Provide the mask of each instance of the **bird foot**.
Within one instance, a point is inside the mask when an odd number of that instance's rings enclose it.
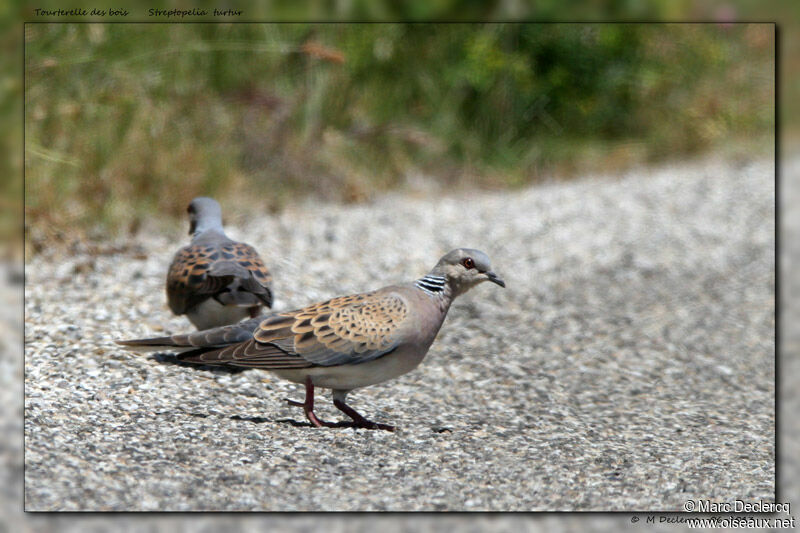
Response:
[[[346,404],[340,399],[334,398],[334,405],[352,419],[352,423],[333,423],[322,420],[317,417],[313,410],[314,406],[314,386],[309,375],[305,379],[306,397],[304,402],[300,402],[286,398],[283,399],[291,406],[302,407],[307,418],[315,427],[337,427],[348,426],[373,430],[383,430],[392,432],[396,430],[395,426],[373,422],[365,418],[352,408]]]
[[[336,424],[325,421],[317,417],[312,408],[311,408],[304,402],[300,402],[286,398],[283,399],[290,405],[303,408],[307,419],[316,427],[334,427]]]
[[[318,418],[312,410],[306,410],[305,413],[308,419],[314,426],[319,427],[335,427],[338,425]]]
[[[352,408],[339,399],[335,399],[334,404],[337,408],[349,416],[353,420],[353,424],[355,427],[367,429],[376,429],[390,431],[392,432],[396,430],[395,426],[373,422],[365,418]]]
[[[383,430],[393,432],[396,430],[396,427],[391,425],[373,422],[365,419],[363,422],[354,422],[354,426],[361,428],[373,430]]]

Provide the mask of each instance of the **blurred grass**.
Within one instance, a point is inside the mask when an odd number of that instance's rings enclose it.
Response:
[[[0,262],[21,258],[22,226],[22,200],[23,190],[22,171],[23,151],[22,134],[22,50],[20,45],[22,40],[22,28],[12,17],[13,6],[6,3],[0,6],[0,46],[5,53],[0,54],[0,120],[0,196]]]
[[[405,186],[412,175],[422,175],[445,186],[515,187],[553,175],[621,168],[632,164],[684,157],[722,144],[771,137],[774,124],[774,27],[769,24],[406,24],[59,24],[25,25],[25,103],[26,225],[55,232],[89,230],[104,232],[136,228],[143,219],[160,213],[181,218],[189,199],[201,193],[273,210],[304,196],[359,202],[382,190]]]

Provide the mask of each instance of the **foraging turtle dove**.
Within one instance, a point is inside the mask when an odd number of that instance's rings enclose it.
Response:
[[[246,318],[258,316],[263,306],[270,308],[272,304],[271,276],[260,257],[252,246],[229,239],[223,231],[220,204],[212,198],[198,197],[191,202],[188,208],[191,242],[176,253],[167,273],[166,290],[168,305],[175,315],[184,315],[200,330],[231,324]]]
[[[177,359],[192,363],[268,369],[280,377],[305,386],[306,397],[303,403],[289,400],[290,404],[303,407],[307,419],[317,427],[337,425],[319,419],[313,411],[315,387],[332,389],[334,405],[350,417],[356,427],[393,430],[393,426],[369,421],[344,402],[351,390],[392,379],[410,371],[420,364],[434,340],[454,298],[486,280],[505,288],[505,282],[491,270],[489,258],[483,252],[472,249],[456,249],[445,255],[428,274],[414,282],[390,286],[370,292],[335,298],[296,310],[253,319],[229,326],[189,334],[117,342],[138,351],[169,350],[180,352]]]

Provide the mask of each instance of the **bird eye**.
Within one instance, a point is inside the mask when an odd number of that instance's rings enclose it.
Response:
[[[471,269],[475,267],[474,261],[472,258],[468,257],[462,260],[462,265],[467,269]]]

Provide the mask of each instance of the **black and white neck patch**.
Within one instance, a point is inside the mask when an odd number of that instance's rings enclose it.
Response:
[[[438,294],[444,292],[446,281],[446,277],[431,275],[429,274],[415,281],[415,286],[430,294]]]

